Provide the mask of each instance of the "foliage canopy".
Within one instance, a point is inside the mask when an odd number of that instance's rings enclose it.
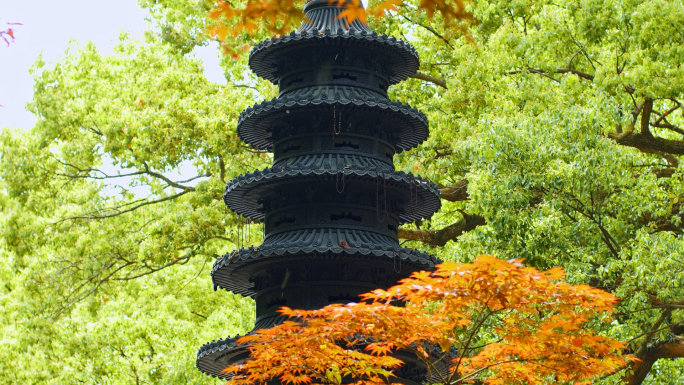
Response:
[[[465,4],[476,22],[460,24],[467,34],[447,25],[439,11],[430,18],[418,1],[406,1],[385,18],[366,15],[374,30],[408,40],[420,53],[422,75],[443,80],[445,88],[418,78],[393,87],[390,97],[424,110],[430,120],[431,138],[419,148],[396,156],[398,168],[425,176],[442,185],[443,209],[429,220],[398,230],[408,247],[426,248],[444,260],[469,263],[476,254],[492,254],[504,259],[520,259],[540,270],[562,266],[569,282],[604,289],[621,298],[611,323],[588,323],[596,333],[624,341],[641,362],[631,362],[630,369],[598,381],[603,384],[671,384],[684,368],[684,239],[684,188],[681,160],[684,149],[684,67],[684,4],[679,0],[487,1]],[[218,85],[207,81],[192,49],[209,43],[211,1],[141,0],[156,25],[140,42],[124,36],[116,52],[105,56],[90,44],[71,48],[58,63],[36,62],[34,100],[27,106],[38,117],[36,126],[26,130],[5,129],[0,136],[1,229],[0,288],[2,343],[0,350],[0,380],[11,383],[167,383],[208,381],[192,366],[197,347],[204,341],[248,331],[254,313],[250,301],[225,293],[211,296],[208,270],[215,257],[240,245],[260,242],[259,224],[248,224],[225,209],[219,198],[226,182],[239,174],[268,165],[269,155],[245,147],[235,137],[236,116],[247,106],[275,95],[275,87],[248,74],[245,55],[220,57],[227,83]],[[261,24],[252,34],[226,35],[226,45],[239,48],[270,36]]]

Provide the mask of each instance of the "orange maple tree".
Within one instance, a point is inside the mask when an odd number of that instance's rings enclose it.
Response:
[[[276,379],[291,384],[328,383],[387,384],[394,370],[404,363],[390,354],[399,350],[412,352],[427,368],[435,382],[450,384],[484,382],[490,384],[588,383],[591,379],[613,373],[625,366],[626,360],[635,358],[623,354],[625,343],[594,333],[586,324],[591,320],[608,322],[617,298],[606,292],[584,285],[572,285],[561,281],[565,273],[559,268],[543,271],[523,266],[519,260],[504,261],[482,254],[471,264],[443,263],[433,272],[420,271],[387,290],[376,290],[362,296],[364,302],[331,305],[319,310],[308,311],[283,308],[279,312],[290,317],[290,321],[242,338],[238,342],[247,345],[252,358],[241,364],[229,367],[223,372],[232,374],[229,385],[251,385]],[[437,367],[446,362],[447,370]]]
[[[237,52],[231,39],[243,33],[251,34],[259,30],[263,30],[280,35],[296,27],[305,17],[302,9],[305,1],[299,0],[248,0],[236,3],[228,1],[219,0],[217,5],[208,15],[213,22],[208,31],[210,35],[223,43],[224,48],[235,56]],[[442,24],[447,31],[467,32],[464,24],[474,20],[472,13],[468,11],[467,6],[472,0],[420,0],[417,5],[417,9],[426,13],[429,20],[433,20],[435,15],[439,15]],[[382,17],[391,13],[396,14],[415,7],[400,0],[380,0],[370,2],[368,8],[364,8],[360,0],[329,0],[329,3],[346,8],[340,13],[339,18],[345,18],[348,24],[358,19],[366,23],[367,13],[377,17]]]

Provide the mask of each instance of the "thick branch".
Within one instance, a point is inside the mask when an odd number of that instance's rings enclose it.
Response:
[[[478,215],[470,215],[463,213],[465,219],[439,230],[418,230],[402,228],[398,228],[398,237],[402,239],[419,241],[434,246],[443,246],[450,240],[455,239],[462,234],[486,223],[484,218]]]
[[[452,185],[448,186],[444,186],[439,188],[441,194],[441,198],[445,200],[454,202],[457,201],[464,201],[469,199],[467,189],[468,185],[468,181],[464,179],[459,181]]]
[[[633,132],[626,132],[622,133],[612,133],[607,135],[617,143],[621,145],[637,148],[643,152],[661,155],[661,153],[680,155],[684,155],[684,141],[669,140]]]
[[[411,76],[413,78],[423,80],[437,85],[445,89],[449,89],[447,87],[446,81],[443,79],[437,78],[420,72],[416,72],[415,74]]]
[[[647,98],[644,102],[642,115],[641,120],[641,134],[644,136],[652,136],[649,129],[650,119],[651,114],[653,105],[653,100]]]
[[[641,358],[641,362],[632,363],[632,374],[623,378],[624,383],[628,385],[640,385],[647,376],[655,362],[660,359],[684,358],[684,338],[678,335],[673,342],[664,342],[660,343],[655,346],[648,348]]]
[[[594,76],[574,69],[566,68],[563,68],[555,70],[555,73],[562,74],[566,73],[570,73],[575,75],[581,78],[583,78],[587,80],[592,81],[594,80]]]
[[[476,215],[469,215],[462,212],[464,216],[464,220],[448,226],[440,230],[422,230],[402,228],[398,228],[398,237],[402,239],[420,241],[435,246],[444,246],[448,241],[456,238],[463,233],[471,230],[478,226],[485,224],[484,218]],[[452,185],[448,186],[440,186],[441,199],[454,202],[468,200],[469,196],[467,191],[468,181],[464,179],[459,181]]]
[[[671,124],[668,122],[664,122],[662,123],[652,123],[652,126],[656,126],[655,127],[668,129],[672,131],[676,132],[681,135],[684,135],[684,129],[682,129],[676,126]]]

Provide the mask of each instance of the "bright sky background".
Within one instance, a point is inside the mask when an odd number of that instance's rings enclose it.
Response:
[[[119,33],[124,30],[134,37],[141,37],[148,26],[147,12],[139,7],[136,0],[0,0],[0,29],[4,30],[8,22],[22,22],[23,26],[16,26],[16,41],[8,47],[0,40],[0,106],[0,129],[8,127],[31,128],[35,122],[33,115],[25,110],[25,104],[32,99],[33,81],[28,71],[41,52],[46,63],[56,62],[63,55],[72,39],[82,44],[91,41],[105,54],[112,52],[112,48],[117,45]],[[219,64],[217,46],[197,48],[195,55],[203,60],[207,77],[211,81],[223,83],[225,79]]]
[[[23,23],[15,28],[16,40],[8,47],[0,40],[0,106],[0,129],[11,127],[26,129],[31,128],[35,123],[35,117],[25,109],[25,104],[33,98],[33,80],[28,71],[41,53],[48,66],[62,58],[72,39],[82,45],[90,41],[94,42],[102,54],[111,54],[118,43],[118,36],[122,30],[134,37],[141,38],[148,27],[148,12],[140,8],[136,0],[0,0],[0,30],[6,29],[6,23]],[[194,54],[203,61],[207,78],[212,82],[225,83],[225,78],[219,63],[217,43],[209,46],[196,48]],[[149,189],[145,186],[130,187],[131,178],[119,178],[108,183],[104,194],[113,195],[119,191],[117,185],[125,186],[140,197],[149,195]],[[194,168],[189,162],[175,171],[165,174],[172,179],[179,180],[196,175]],[[128,172],[113,166],[105,159],[105,164],[100,168],[110,174]]]

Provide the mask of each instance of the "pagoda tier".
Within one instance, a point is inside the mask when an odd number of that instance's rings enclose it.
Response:
[[[272,151],[274,146],[296,134],[332,134],[336,132],[347,135],[371,136],[392,144],[394,152],[400,152],[411,149],[426,140],[428,135],[428,122],[424,114],[402,103],[390,101],[387,97],[360,89],[353,89],[341,86],[318,86],[299,90],[272,100],[263,102],[245,110],[238,119],[238,137],[255,148]]]
[[[370,63],[365,66],[380,74],[388,75],[389,85],[399,83],[415,73],[419,67],[419,58],[415,49],[403,41],[384,35],[378,35],[357,18],[349,26],[344,18],[338,18],[341,9],[327,0],[314,0],[307,3],[304,8],[306,19],[299,29],[281,37],[275,37],[258,44],[250,53],[249,66],[258,76],[277,84],[283,75],[293,69],[305,68],[303,64],[308,64],[315,69],[327,63],[320,61],[321,48],[330,47],[337,49],[337,53],[347,52],[349,62],[353,59],[359,62]],[[301,55],[297,55],[300,50],[305,52]],[[316,51],[313,55],[312,50]]]
[[[302,214],[291,214],[295,219],[283,219],[284,223],[277,225],[269,221],[287,210],[301,210],[300,205],[318,205],[342,207],[345,203],[360,206],[357,216],[362,216],[364,220],[358,219],[359,225],[372,223],[371,217],[380,211],[396,218],[395,225],[416,221],[430,216],[440,208],[439,190],[433,183],[403,172],[389,171],[380,171],[378,167],[356,168],[354,162],[348,156],[349,163],[336,163],[337,168],[332,168],[331,157],[322,156],[318,159],[312,158],[310,164],[302,166],[279,165],[259,171],[241,176],[229,182],[224,195],[224,202],[234,212],[258,221],[266,220],[266,233],[283,226],[312,225],[333,225],[337,222],[332,217],[325,222],[319,214],[316,219],[308,219]],[[365,159],[369,164],[373,160]]]
[[[418,56],[411,46],[395,39],[377,35],[357,19],[348,26],[345,20],[337,18],[342,8],[329,4],[329,0],[313,0],[305,6],[306,20],[296,32],[261,43],[251,52],[249,66],[256,74],[280,86],[278,97],[245,110],[238,119],[238,136],[251,146],[275,152],[272,167],[234,178],[226,187],[224,201],[230,210],[264,224],[264,242],[260,245],[234,251],[217,260],[211,273],[215,289],[220,288],[254,298],[256,303],[256,322],[253,331],[278,324],[286,320],[276,312],[282,306],[301,309],[317,309],[333,303],[358,302],[360,295],[378,288],[388,288],[415,271],[432,269],[439,261],[428,254],[400,247],[396,232],[400,225],[429,217],[440,209],[439,189],[433,183],[411,174],[394,170],[393,155],[418,145],[428,137],[428,122],[426,116],[409,106],[388,100],[387,87],[411,76],[419,66]],[[241,362],[249,356],[244,346],[236,346],[237,337],[208,343],[199,349],[197,367],[207,374],[226,379],[220,370]],[[425,368],[406,352],[396,352],[406,363],[398,373],[398,382],[417,384],[427,380]]]

